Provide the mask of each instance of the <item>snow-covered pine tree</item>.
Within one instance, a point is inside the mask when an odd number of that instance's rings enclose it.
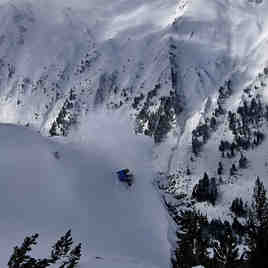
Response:
[[[238,266],[238,256],[239,258],[238,252],[237,241],[235,235],[233,234],[231,229],[229,229],[225,231],[225,233],[220,240],[215,242],[213,247],[214,251],[214,258],[216,259],[216,263],[218,263],[220,268],[237,268]]]
[[[255,267],[262,268],[268,267],[268,258],[267,254],[268,250],[268,202],[264,186],[259,177],[257,177],[255,184],[253,195],[253,200],[251,208],[248,219],[247,226],[248,239],[249,253],[248,251],[249,259],[248,257],[249,267],[251,268]]]
[[[81,243],[80,243],[72,249],[73,242],[71,234],[71,229],[66,234],[59,239],[54,245],[48,258],[37,259],[32,257],[28,254],[32,251],[32,247],[37,244],[38,234],[33,235],[24,239],[24,241],[20,247],[16,246],[13,251],[13,253],[10,258],[8,264],[8,268],[44,268],[48,267],[52,265],[58,264],[60,268],[75,268],[80,261],[81,253]]]

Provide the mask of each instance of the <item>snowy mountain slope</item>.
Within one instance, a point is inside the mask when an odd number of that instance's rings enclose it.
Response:
[[[172,163],[170,173],[177,176],[175,190],[177,194],[185,194],[191,199],[194,187],[203,176],[206,171],[210,177],[215,177],[217,181],[219,195],[215,207],[206,202],[196,203],[196,207],[208,215],[209,219],[217,218],[226,219],[231,222],[234,216],[230,210],[231,203],[235,198],[239,197],[250,205],[255,181],[258,176],[263,180],[265,186],[268,187],[266,178],[267,172],[267,119],[266,115],[267,103],[267,69],[265,68],[254,80],[245,87],[243,91],[238,90],[235,84],[229,86],[232,92],[230,96],[224,101],[222,106],[225,111],[220,117],[216,115],[216,128],[209,131],[209,138],[203,145],[199,155],[194,155],[192,144],[193,131],[206,122],[209,124],[212,117],[215,117],[215,112],[218,104],[219,94],[216,95],[214,99],[208,101],[201,113],[197,113],[193,117],[186,125],[186,130],[179,143],[178,150],[173,153]],[[252,100],[259,102],[261,106],[261,115],[257,125],[252,123],[248,123],[251,135],[249,135],[250,145],[248,148],[238,147],[233,155],[226,155],[223,158],[220,148],[221,141],[237,142],[234,133],[231,128],[230,122],[230,112],[234,114],[238,120],[242,110],[241,107],[245,107],[245,103],[252,107]],[[264,137],[259,143],[251,139],[257,132],[263,133]],[[240,167],[241,154],[247,158],[245,167]],[[223,166],[223,174],[219,175],[218,169],[220,161]],[[238,170],[232,174],[230,172],[234,163]],[[258,114],[255,110],[251,116],[253,118]],[[189,169],[191,174],[187,174],[187,168]]]
[[[107,124],[103,116],[98,116],[98,123],[91,120],[92,130],[91,135],[80,130],[88,142],[81,144],[59,139],[55,141],[40,136],[29,129],[12,125],[1,125],[1,155],[0,159],[1,173],[1,265],[6,265],[13,246],[21,243],[25,236],[36,232],[40,233],[40,245],[34,253],[43,256],[51,243],[65,231],[72,227],[74,241],[81,241],[83,245],[83,257],[81,261],[82,267],[107,267],[107,263],[116,267],[168,267],[170,250],[167,238],[168,217],[152,185],[152,172],[150,156],[151,144],[148,139],[138,138],[129,133],[124,122],[117,117],[112,117],[113,124]],[[128,163],[135,175],[135,185],[130,189],[117,182],[115,172],[117,168],[125,167]],[[110,130],[111,125],[120,127],[123,132],[116,134],[117,139],[121,134],[122,140],[115,139],[115,133],[105,140],[105,133]]]
[[[228,79],[238,77],[241,84],[253,78],[259,68],[264,66],[266,59],[262,52],[266,50],[266,4],[243,1],[233,3],[228,1],[170,1],[163,2],[155,0],[149,1],[145,4],[140,1],[135,1],[130,5],[122,1],[111,5],[109,9],[101,2],[88,4],[80,0],[76,6],[71,1],[43,2],[10,1],[1,5],[1,45],[0,49],[1,61],[1,100],[2,104],[1,121],[25,124],[29,123],[47,134],[53,122],[59,114],[71,90],[77,95],[75,111],[71,111],[73,117],[79,117],[103,104],[110,109],[117,109],[123,105],[131,109],[136,97],[147,94],[159,86],[154,102],[156,111],[161,96],[170,96],[170,92],[175,92],[176,104],[184,108],[184,114],[178,115],[181,109],[176,110],[178,123],[183,126],[186,118],[195,111],[199,111],[203,101]],[[135,107],[131,113],[138,114],[143,106],[144,98]]]
[[[169,250],[167,240],[167,222],[156,198],[149,182],[155,174],[152,170],[162,172],[175,180],[170,190],[177,195],[186,194],[186,202],[190,201],[194,187],[206,172],[212,177],[216,177],[219,194],[215,207],[206,202],[196,202],[195,206],[212,218],[231,219],[230,204],[237,195],[250,202],[252,187],[256,175],[265,178],[267,171],[266,140],[251,150],[238,148],[235,156],[222,158],[218,148],[222,140],[234,141],[234,135],[229,126],[228,112],[236,113],[246,99],[250,104],[252,97],[261,98],[263,109],[267,103],[267,25],[268,3],[260,0],[201,0],[189,1],[185,0],[111,1],[108,6],[106,1],[69,0],[65,1],[6,1],[0,9],[0,121],[29,126],[47,136],[68,136],[67,140],[88,146],[91,151],[57,145],[64,152],[63,167],[55,167],[61,178],[76,179],[76,183],[80,183],[84,191],[73,192],[76,186],[71,184],[68,195],[72,200],[61,201],[81,204],[81,214],[86,214],[89,209],[95,212],[96,218],[92,228],[87,234],[94,242],[94,248],[88,247],[94,253],[89,261],[95,263],[94,255],[102,255],[106,258],[97,265],[104,266],[113,261],[118,265],[135,265],[167,267]],[[107,183],[103,175],[112,173],[123,166],[129,167],[137,172],[138,181],[133,192],[127,193],[118,185],[113,184],[114,178]],[[133,121],[129,129],[134,129],[136,133],[153,137],[156,144],[150,153],[146,142],[136,148],[136,140],[124,131],[119,135],[123,126],[108,120],[116,111]],[[208,122],[210,132],[199,152],[195,155],[192,148],[193,138],[202,139],[201,131]],[[241,151],[250,160],[247,169],[241,169],[234,175],[229,174],[230,168],[239,161]],[[101,211],[114,212],[113,206],[119,207],[119,215],[128,215],[124,220],[109,213],[112,224],[107,224],[105,215]],[[84,174],[90,174],[91,168],[100,183],[86,184],[83,179]],[[101,235],[111,238],[104,246],[99,239],[99,225],[108,231]],[[99,193],[104,190],[109,199],[100,199],[99,210],[95,208]],[[223,161],[224,173],[221,179],[216,175],[219,161]],[[267,127],[264,122],[259,129],[250,125],[252,132],[259,130],[266,136]],[[141,155],[153,155],[153,164],[149,161],[140,161]],[[95,121],[110,126],[104,130],[93,123]],[[95,172],[95,166],[101,170],[103,161],[107,162],[107,169]],[[89,198],[86,190],[89,186],[95,189]],[[146,243],[140,243],[145,233],[150,236]],[[96,116],[98,109],[105,110],[102,117]],[[71,215],[70,224],[75,222],[77,215]],[[131,209],[121,201],[131,201]],[[87,158],[92,159],[94,165],[88,166]],[[150,204],[155,202],[158,206],[151,210]],[[216,124],[210,122],[213,116],[217,117]],[[131,226],[133,233],[129,233],[125,226]],[[54,166],[54,159],[48,162],[48,166]],[[73,162],[72,154],[76,155],[75,168]],[[159,212],[161,220],[154,218]],[[115,232],[110,226],[118,226]],[[162,248],[152,246],[163,244]],[[124,232],[125,238],[118,237]],[[85,218],[86,223],[93,219]],[[187,167],[191,174],[187,176]],[[142,210],[143,204],[149,204]],[[52,171],[51,178],[56,175]],[[132,245],[129,240],[136,241]]]
[[[137,107],[133,109],[134,98],[148,94],[157,87],[156,98],[153,102],[155,106],[154,110],[158,109],[161,96],[172,97],[170,92],[175,92],[175,108],[180,106],[185,108],[185,114],[177,119],[182,126],[185,118],[194,106],[198,110],[203,100],[231,75],[235,66],[236,57],[232,45],[232,14],[228,9],[225,15],[220,15],[223,7],[227,10],[228,4],[223,5],[223,1],[206,1],[207,10],[198,8],[203,5],[203,1],[161,1],[153,0],[145,3],[136,0],[130,5],[122,1],[111,5],[109,9],[100,3],[87,6],[81,1],[82,6],[73,6],[71,2],[53,4],[49,1],[45,3],[41,1],[28,2],[22,1],[12,1],[2,5],[1,12],[2,23],[0,52],[2,65],[1,94],[2,106],[1,121],[25,124],[29,123],[47,134],[53,122],[59,114],[71,90],[77,95],[75,111],[71,112],[73,117],[79,117],[100,105],[104,105],[113,110],[123,106],[130,108],[132,115],[141,111],[145,100],[141,100]],[[179,114],[181,109],[177,109]]]
[[[264,186],[267,190],[267,130],[268,122],[267,87],[268,75],[267,68],[263,69],[251,83],[247,84],[243,90],[238,91],[230,81],[225,86],[220,88],[214,99],[208,99],[201,112],[196,114],[186,125],[186,133],[182,137],[178,146],[173,151],[167,182],[163,174],[158,179],[160,188],[165,192],[164,200],[173,219],[181,226],[180,215],[181,211],[187,211],[195,209],[203,214],[208,221],[200,230],[208,231],[208,237],[214,241],[220,241],[220,237],[215,236],[216,232],[223,233],[226,239],[226,228],[232,231],[235,238],[234,247],[240,250],[236,260],[242,256],[239,262],[243,265],[247,263],[253,251],[248,242],[249,226],[249,218],[254,208],[254,201],[256,202],[256,187],[258,181],[262,181]],[[212,250],[212,254],[207,258],[213,261],[218,260],[217,249],[212,243],[207,250]],[[205,261],[197,259],[194,263],[205,265]],[[239,200],[241,206],[236,210],[234,203]],[[178,260],[182,261],[181,255],[176,255]],[[197,254],[192,259],[196,258],[200,252],[197,247]],[[182,241],[176,250],[181,248]],[[187,217],[183,218],[187,224]],[[263,262],[257,259],[257,263]],[[239,213],[240,208],[243,213]],[[252,217],[256,221],[255,216]]]

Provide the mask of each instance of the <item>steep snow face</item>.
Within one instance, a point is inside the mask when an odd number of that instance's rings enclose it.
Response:
[[[228,103],[230,109],[236,109],[241,101],[242,90],[253,84],[260,79],[256,76],[260,73],[263,73],[263,69],[267,66],[268,61],[267,50],[267,25],[268,21],[266,16],[268,8],[267,2],[261,1],[205,1],[199,0],[191,4],[179,21],[185,21],[186,28],[193,24],[200,24],[196,39],[196,43],[200,43],[200,50],[202,50],[202,42],[208,59],[213,55],[214,51],[222,50],[223,54],[230,56],[227,64],[231,64],[230,73],[225,78],[231,80],[233,89],[236,93]],[[184,159],[188,157],[182,155],[185,151],[189,151],[189,146],[192,138],[191,131],[208,115],[204,106],[211,106],[215,105],[217,94],[211,91],[211,94],[206,94],[210,98],[205,98],[201,101],[202,105],[197,109],[192,108],[193,114],[186,120],[185,127],[185,131],[179,139],[177,144],[180,149],[174,159],[173,166],[173,170],[176,169],[178,158]],[[216,71],[205,72],[220,82],[220,78],[215,77]],[[216,61],[213,63],[219,66],[224,66],[224,62]],[[215,37],[214,42],[210,43],[213,38],[203,38],[210,35]],[[207,107],[208,113],[211,112],[212,107]],[[192,101],[192,95],[189,93],[189,101]],[[262,94],[266,96],[265,89]],[[205,85],[206,89],[210,88]],[[224,86],[223,82],[220,86]],[[199,18],[198,20],[192,18]],[[266,99],[263,100],[267,103]]]
[[[177,91],[182,92],[185,103],[184,113],[180,114],[177,118],[179,122],[176,137],[169,135],[166,145],[159,148],[159,155],[163,154],[163,150],[170,152],[171,158],[165,157],[165,163],[160,159],[162,170],[175,171],[178,166],[178,158],[183,159],[190,158],[183,153],[189,151],[192,135],[192,131],[206,116],[204,107],[209,103],[216,101],[217,90],[229,80],[232,82],[233,89],[238,95],[229,102],[232,107],[236,107],[240,101],[241,91],[247,87],[267,65],[268,56],[267,55],[267,12],[268,6],[266,1],[218,1],[210,0],[208,1],[198,0],[186,2],[182,15],[173,23],[172,39],[176,46],[173,63],[176,62],[177,76]]]
[[[31,76],[34,78],[40,76],[44,71],[42,68],[55,65],[62,66],[75,63],[81,55],[79,54],[83,48],[85,49],[90,41],[90,34],[84,25],[79,23],[78,18],[71,14],[66,9],[61,12],[50,10],[42,6],[35,6],[30,3],[14,2],[1,6],[1,55],[2,60],[8,59],[10,65],[13,65],[15,73],[19,76]],[[56,77],[51,77],[52,81]],[[76,21],[74,24],[72,20]]]
[[[192,197],[193,189],[206,171],[210,178],[216,178],[219,196],[214,207],[208,202],[196,202],[195,206],[203,212],[208,215],[209,219],[215,218],[228,219],[231,223],[234,216],[229,209],[233,200],[238,197],[251,204],[253,186],[258,175],[267,187],[266,177],[267,173],[267,137],[260,142],[253,139],[257,132],[267,136],[267,120],[266,116],[267,96],[267,41],[267,19],[265,15],[267,11],[267,3],[260,1],[239,1],[231,4],[226,1],[224,7],[228,7],[225,14],[229,14],[230,32],[230,50],[235,67],[229,81],[219,88],[217,93],[213,94],[204,101],[200,110],[195,112],[186,122],[184,131],[173,150],[168,170],[171,174],[175,174],[176,180],[175,190],[176,194],[186,194],[188,200]],[[260,122],[255,125],[250,123],[240,125],[242,129],[248,127],[251,133],[246,139],[252,139],[249,148],[239,145],[234,154],[227,153],[223,158],[219,145],[224,141],[239,143],[239,134],[242,138],[244,133],[232,131],[230,114],[234,113],[235,118],[241,121],[240,113],[243,106],[248,104],[254,107],[254,101],[258,101],[261,111]],[[209,128],[208,140],[203,143],[199,154],[195,155],[192,148],[193,140],[193,131],[206,124]],[[240,163],[241,155],[247,158],[247,165],[243,167]],[[216,118],[216,128],[211,127],[211,117]],[[218,173],[219,161],[224,166],[222,174]],[[224,111],[221,115],[216,111],[220,104]],[[222,92],[229,88],[231,93],[224,96]],[[239,168],[233,173],[231,172],[232,164]],[[256,116],[254,112],[252,118]]]
[[[187,103],[197,99],[192,96],[198,91],[203,100],[209,95],[215,91],[215,86],[228,78],[235,79],[234,77],[238,76],[241,84],[245,82],[245,75],[248,80],[255,78],[256,74],[264,67],[267,62],[267,57],[265,52],[267,48],[267,12],[268,6],[265,1],[250,1],[246,0],[236,1],[231,1],[197,0],[189,3],[182,17],[176,20],[177,32],[177,39],[183,39],[182,57],[178,59],[179,66],[188,66],[182,76],[182,87],[187,96]],[[200,99],[193,104],[200,104]],[[190,70],[195,68],[195,72]],[[194,108],[189,105],[193,111]]]
[[[235,69],[237,55],[232,46],[233,38],[239,31],[233,32],[232,15],[236,12],[245,10],[245,3],[241,6],[223,1],[177,1],[173,0],[163,1],[155,0],[145,1],[113,1],[106,5],[104,1],[75,1],[11,1],[2,5],[1,10],[0,57],[1,61],[0,80],[1,107],[0,120],[6,122],[29,124],[47,134],[53,122],[58,116],[72,88],[76,94],[75,109],[73,116],[77,118],[101,105],[106,106],[109,110],[127,107],[131,114],[135,114],[141,110],[143,101],[136,109],[132,108],[133,100],[141,94],[146,95],[157,86],[159,89],[156,95],[155,105],[164,96],[169,96],[171,91],[176,93],[176,100],[184,109],[185,113],[178,117],[179,124],[183,126],[186,118],[195,110],[199,109],[204,99],[215,91],[216,87],[229,77]],[[252,3],[248,8],[257,9]]]
[[[134,95],[144,91],[152,90],[157,83],[161,82],[164,86],[161,95],[165,95],[171,89],[169,61],[168,54],[169,47],[166,36],[166,28],[176,14],[175,1],[168,1],[163,4],[159,1],[152,1],[146,4],[136,0],[130,5],[124,1],[117,1],[108,7],[104,3],[94,1],[85,7],[86,0],[81,2],[73,7],[72,3],[59,1],[55,3],[40,1],[29,2],[23,1],[11,1],[0,8],[1,18],[0,50],[1,68],[1,99],[2,105],[1,120],[5,122],[28,123],[45,132],[49,129],[60,111],[72,88],[77,96],[77,113],[84,113],[98,105],[120,106],[122,102],[128,102],[129,106]],[[152,16],[147,16],[150,11]]]
[[[166,213],[152,184],[153,173],[151,165],[151,153],[152,145],[149,139],[134,136],[130,133],[125,121],[116,116],[105,117],[96,115],[95,119],[87,118],[91,128],[90,135],[87,128],[72,134],[83,137],[82,141],[77,139],[75,143],[67,139],[59,138],[55,141],[43,137],[29,129],[10,125],[0,125],[1,155],[0,159],[1,175],[0,199],[1,223],[1,266],[5,266],[14,246],[20,244],[25,236],[36,232],[40,234],[40,245],[34,251],[32,255],[46,257],[49,247],[58,237],[71,228],[74,240],[83,244],[83,257],[81,261],[81,267],[131,267],[145,267],[164,268],[169,267],[169,260],[170,250],[167,238],[168,220]],[[135,176],[135,182],[131,189],[117,181],[116,173],[117,169],[129,167]],[[113,127],[121,131],[112,131]],[[107,133],[111,133],[106,139]]]
[[[62,0],[58,0],[54,1],[50,0],[45,3],[51,6],[56,6],[61,9],[63,7],[70,7],[79,12],[88,12],[90,18],[84,18],[91,23],[95,22],[100,27],[92,30],[102,39],[115,38],[117,34],[137,28],[141,28],[144,35],[151,31],[159,31],[159,27],[164,28],[173,22],[177,15],[176,10],[178,3],[176,0],[163,1],[157,0],[144,1],[140,0],[128,1],[122,0],[116,1],[112,1],[107,5],[107,0],[93,0],[93,1],[77,0],[79,1],[71,0],[66,1]]]

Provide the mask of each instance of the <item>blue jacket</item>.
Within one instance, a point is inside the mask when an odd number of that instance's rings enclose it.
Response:
[[[128,174],[129,170],[128,169],[125,169],[121,170],[117,172],[118,178],[120,181],[124,181],[128,180]]]

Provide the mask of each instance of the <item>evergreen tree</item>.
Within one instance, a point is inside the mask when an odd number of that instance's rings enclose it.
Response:
[[[246,216],[247,212],[246,208],[245,207],[242,199],[240,198],[235,198],[232,202],[230,209],[236,216],[241,217]]]
[[[217,173],[218,175],[222,175],[223,173],[223,167],[222,162],[219,162],[218,165]]]
[[[212,204],[214,207],[218,194],[218,192],[216,182],[216,178],[211,178],[210,184],[209,187],[209,200]]]
[[[254,145],[258,146],[259,145],[261,144],[264,139],[265,136],[264,135],[261,131],[257,130],[259,131],[255,131],[254,134],[254,142],[253,140]]]
[[[230,176],[232,176],[236,174],[237,170],[237,169],[234,163],[233,163],[231,168],[230,169]]]
[[[267,223],[268,221],[268,204],[265,187],[258,176],[255,182],[255,185],[253,194],[253,198],[252,209],[255,214],[257,220],[259,225],[262,225]]]
[[[217,126],[217,121],[215,117],[213,115],[210,120],[210,128],[215,131]]]
[[[76,246],[72,249],[73,241],[71,236],[71,232],[70,230],[56,242],[53,247],[49,257],[41,259],[35,259],[28,254],[32,251],[32,247],[36,245],[37,243],[38,234],[33,235],[25,238],[23,243],[22,243],[21,247],[16,246],[13,251],[13,253],[10,258],[8,264],[8,268],[44,268],[48,267],[52,265],[59,264],[61,268],[72,268],[76,267],[80,260],[81,254],[81,243]]]
[[[49,131],[50,136],[58,136],[57,129],[57,123],[54,121],[50,130]]]
[[[232,224],[232,230],[241,238],[245,233],[245,226],[244,226],[238,221],[237,217],[235,217]]]
[[[181,211],[177,217],[177,221],[180,227],[180,231],[177,233],[178,243],[178,247],[175,252],[176,258],[173,267],[176,268],[191,268],[196,265],[205,263],[208,258],[208,251],[207,253],[208,242],[207,238],[202,231],[207,224],[208,224],[207,217],[202,215],[201,213],[194,210],[190,210],[186,211]]]
[[[212,203],[212,205],[215,205],[215,200],[216,202],[218,192],[217,190],[216,179],[214,178],[209,179],[208,175],[205,171],[203,178],[204,179],[199,180],[198,184],[196,184],[193,190],[192,197],[193,198],[197,200],[199,202],[208,201]]]
[[[264,115],[266,120],[268,121],[268,105],[265,106],[265,111]]]
[[[230,111],[229,110],[228,114],[229,128],[232,132],[235,136],[237,132],[237,122],[236,113],[234,113]]]
[[[248,160],[241,152],[241,155],[239,161],[239,168],[245,169],[245,167],[246,169],[248,164]]]
[[[187,167],[186,172],[186,173],[188,176],[191,175],[191,171],[190,171],[189,167]]]
[[[173,268],[192,268],[194,264],[193,254],[191,240],[189,240],[188,235],[188,233],[187,233],[184,238],[179,243],[179,247],[176,249],[175,254],[176,259],[173,264]]]
[[[268,258],[267,254],[268,250],[268,204],[266,195],[266,191],[263,184],[258,177],[255,183],[254,191],[253,196],[253,200],[247,224],[248,241],[249,251],[249,256],[248,260],[250,268],[256,267],[260,268],[264,268],[268,267]]]
[[[207,173],[208,172],[205,172],[203,178],[204,185],[207,186],[209,185],[209,177]]]
[[[16,246],[15,248],[14,246],[13,254],[12,254],[8,263],[8,267],[11,268],[16,268],[27,267],[26,264],[29,267],[35,267],[37,260],[33,258],[29,255],[27,254],[32,250],[32,246],[36,245],[37,243],[38,234],[36,234],[25,238],[23,243],[22,243],[21,247]]]
[[[258,106],[255,98],[252,98],[250,106],[250,114],[252,117],[256,116],[258,109],[257,110]]]
[[[234,157],[235,155],[236,144],[233,142],[232,141],[230,148],[231,153],[231,157]]]
[[[225,154],[225,149],[224,142],[221,140],[220,144],[218,150],[219,148],[219,150],[222,154],[223,159],[225,156],[224,152]]]
[[[216,262],[219,263],[222,268],[237,268],[238,260],[238,254],[237,241],[230,228],[225,233],[221,240],[214,243],[214,250]]]

